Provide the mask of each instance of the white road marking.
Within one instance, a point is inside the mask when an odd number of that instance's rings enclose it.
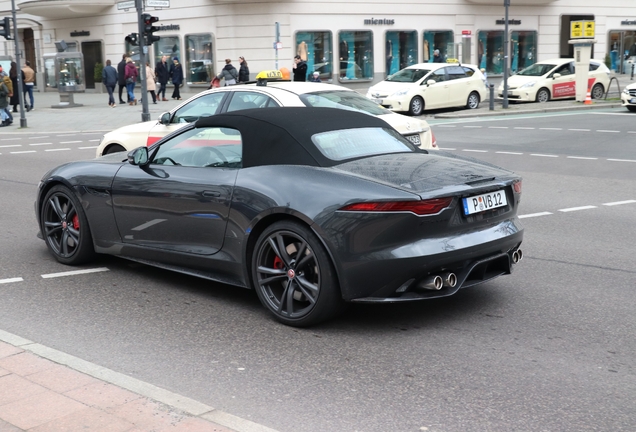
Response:
[[[632,160],[618,159],[606,159],[609,161],[626,162],[636,162],[636,160]]]
[[[12,145],[0,145],[0,148],[9,148],[19,147],[23,146],[19,144],[14,144]]]
[[[636,200],[626,200],[624,201],[605,203],[601,205],[608,206],[622,205],[627,204],[636,203]]]
[[[592,130],[588,129],[568,129],[568,131],[577,131],[588,132]]]
[[[564,212],[569,212],[582,210],[593,209],[598,207],[596,206],[589,205],[587,206],[574,207],[572,208],[560,209],[557,211]]]
[[[32,151],[22,151],[10,152],[10,154],[20,154],[29,153],[33,153],[37,152],[34,150],[30,150]]]
[[[453,128],[457,126],[454,125],[434,125],[440,127]]]
[[[494,126],[490,126],[487,128],[492,129],[508,129],[509,127]]]
[[[539,217],[542,216],[550,215],[553,213],[549,212],[538,212],[540,213],[536,213],[524,215],[520,215],[518,216],[520,219],[525,218]]]
[[[438,148],[441,150],[452,151],[456,150],[456,148]]]
[[[74,136],[77,134],[73,133],[75,134],[71,134],[55,135],[58,137],[63,137]]]
[[[32,143],[28,145],[33,146],[49,145],[52,145],[52,143]]]
[[[532,127],[514,127],[514,129],[523,130],[533,130],[536,128]]]
[[[556,158],[560,157],[558,155],[544,154],[530,154],[531,156],[544,157],[549,157]]]
[[[39,136],[35,137],[29,137],[26,139],[38,139],[47,138],[50,136]]]
[[[69,148],[56,148],[54,149],[45,149],[45,152],[64,151],[72,150]]]
[[[489,151],[485,150],[468,149],[464,149],[461,151],[470,152],[486,153]]]
[[[109,269],[105,267],[100,267],[102,268],[97,268],[80,270],[70,271],[57,273],[45,274],[41,275],[41,277],[46,279],[53,278],[69,276],[92,273],[103,272],[109,271]]]
[[[78,141],[70,141],[60,142],[60,144],[66,144],[75,143],[79,143],[84,142],[80,140]]]
[[[523,155],[523,153],[519,152],[512,152],[502,151],[498,151],[494,153],[502,154],[517,155]]]
[[[468,126],[464,126],[464,128],[482,128],[482,126],[476,126],[466,125]]]
[[[99,146],[88,146],[86,147],[80,147],[77,149],[95,149]]]
[[[567,156],[567,158],[571,159],[588,160],[598,160],[598,158],[593,157],[589,157],[571,156]]]
[[[92,139],[87,141],[91,142],[98,142],[101,140],[99,139]]]
[[[564,129],[561,128],[538,128],[541,130],[550,130],[559,131]]]
[[[596,132],[607,133],[619,133],[622,131],[612,130],[596,130]]]
[[[10,283],[19,282],[23,281],[23,278],[19,277],[15,277],[17,278],[0,279],[0,284]]]
[[[4,139],[0,139],[0,141],[7,141],[20,140],[23,138],[2,138]]]
[[[636,131],[629,131],[626,133],[631,134],[636,134]]]

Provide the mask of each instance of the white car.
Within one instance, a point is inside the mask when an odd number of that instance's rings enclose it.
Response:
[[[402,112],[408,112],[412,115],[422,115],[423,110],[454,107],[478,108],[480,101],[486,97],[487,91],[486,79],[477,66],[454,63],[422,63],[410,66],[397,72],[369,89],[366,96],[375,102],[393,111]]]
[[[508,79],[508,99],[513,101],[534,102],[546,102],[552,99],[572,98],[576,96],[575,64],[574,59],[560,58],[538,62],[520,71]],[[604,64],[591,59],[589,69],[588,89],[591,89],[591,98],[596,99],[602,98],[610,83],[610,71]],[[498,97],[503,99],[503,81],[498,88]]]
[[[627,86],[626,86],[621,95],[622,106],[626,107],[630,112],[636,112],[636,83],[633,83]]]
[[[414,119],[394,113],[374,103],[353,90],[343,87],[324,83],[302,82],[267,82],[267,85],[241,84],[208,90],[195,95],[172,110],[161,115],[158,121],[151,121],[125,126],[105,134],[97,149],[97,156],[134,149],[141,146],[150,145],[187,124],[197,120],[201,117],[250,108],[303,107],[330,107],[364,112],[381,118],[412,142],[424,149],[437,149],[436,140],[430,127],[425,120]]]

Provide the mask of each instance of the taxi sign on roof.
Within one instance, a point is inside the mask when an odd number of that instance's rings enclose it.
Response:
[[[256,77],[257,80],[262,79],[283,79],[283,76],[280,70],[265,70],[260,72],[259,72]]]

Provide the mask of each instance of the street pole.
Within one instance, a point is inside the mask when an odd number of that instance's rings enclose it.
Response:
[[[146,76],[146,55],[145,51],[147,48],[145,44],[144,29],[144,23],[142,20],[143,6],[144,0],[135,0],[138,23],[139,44],[140,60],[140,71],[142,106],[142,121],[145,122],[150,120],[150,115],[148,107],[148,100]]]
[[[23,81],[21,75],[20,55],[18,41],[17,19],[16,16],[15,0],[11,0],[12,7],[13,29],[13,35],[15,47],[15,52],[17,73],[17,77],[18,89],[20,105],[20,128],[27,128],[27,120],[25,114],[24,106]]]
[[[278,44],[280,41],[280,26],[279,22],[275,22],[275,41],[274,45],[275,49],[275,69],[278,70]]]
[[[508,10],[510,4],[510,0],[504,0],[505,11],[504,26],[505,24],[504,35],[504,63],[503,70],[504,74],[503,79],[503,97],[502,108],[508,108],[508,77],[509,69],[508,71],[509,43],[509,38],[508,34],[509,30],[508,17],[509,17]]]

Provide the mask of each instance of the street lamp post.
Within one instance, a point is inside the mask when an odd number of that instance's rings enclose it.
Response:
[[[505,13],[504,24],[505,25],[504,32],[504,53],[503,74],[504,72],[503,81],[503,97],[502,108],[508,108],[508,77],[509,69],[508,71],[509,45],[509,41],[508,37],[509,27],[508,18],[509,16],[508,9],[510,5],[510,0],[504,0]]]
[[[143,0],[136,0],[136,4],[139,38],[140,72],[142,107],[142,121],[145,122],[150,120],[150,115],[148,107],[148,100],[146,76],[146,53],[147,47],[145,43],[145,38],[144,23],[142,19],[143,8],[144,4]]]
[[[20,107],[20,128],[27,128],[27,122],[25,114],[24,107],[23,81],[21,75],[20,55],[18,41],[18,35],[16,13],[15,0],[11,0],[12,9],[13,27],[13,35],[15,47],[15,56],[16,60],[18,91],[19,95]]]

